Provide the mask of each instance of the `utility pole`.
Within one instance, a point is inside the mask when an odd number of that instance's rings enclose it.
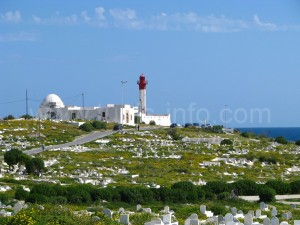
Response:
[[[123,97],[124,99],[123,94],[124,84],[128,83],[126,82],[128,81],[121,81],[122,94],[122,98],[121,113],[121,124],[123,127],[123,111],[124,105],[123,100],[124,102]]]
[[[84,97],[84,93],[82,93],[82,100],[83,114],[83,118],[85,121],[85,106]]]
[[[26,88],[26,115],[25,119],[27,119],[28,115],[28,93]]]
[[[225,111],[225,133],[227,133],[227,105],[226,104],[224,105]]]

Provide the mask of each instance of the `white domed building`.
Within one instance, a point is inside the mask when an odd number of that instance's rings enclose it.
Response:
[[[69,121],[78,119],[85,120],[97,120],[109,122],[121,123],[134,126],[135,125],[134,120],[134,116],[137,111],[136,107],[132,107],[129,105],[119,105],[109,104],[104,107],[86,107],[70,106],[66,106],[58,95],[54,94],[50,94],[45,97],[38,110],[38,119],[47,119],[56,120]]]

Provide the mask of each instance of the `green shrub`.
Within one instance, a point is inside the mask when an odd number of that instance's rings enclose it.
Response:
[[[153,120],[152,119],[149,123],[149,125],[156,125],[156,122]]]
[[[79,128],[80,129],[86,132],[90,132],[94,130],[94,128],[92,124],[87,122],[87,123],[82,124]]]
[[[15,199],[20,200],[26,200],[28,198],[29,194],[29,192],[25,190],[24,190],[22,186],[18,186],[15,193]]]
[[[223,145],[231,145],[234,143],[229,139],[223,139],[220,144]]]
[[[219,194],[218,193],[217,198],[219,200],[227,200],[231,198],[231,194],[228,192],[223,192]]]
[[[259,200],[263,202],[271,202],[275,200],[275,196],[276,194],[275,190],[264,185],[265,186],[262,186],[259,192]]]
[[[300,146],[300,140],[298,140],[294,143],[298,146]]]
[[[299,194],[300,192],[300,180],[297,180],[290,183],[290,189],[292,194]]]
[[[289,184],[284,182],[280,180],[269,180],[271,181],[267,181],[265,185],[275,190],[276,192],[276,194],[280,194],[283,195],[289,193],[290,193],[290,186]]]
[[[92,125],[94,128],[95,129],[106,129],[107,127],[107,123],[102,121],[94,121],[93,120]]]
[[[225,207],[225,206],[215,204],[209,208],[211,212],[212,211],[214,214],[215,215],[225,215],[228,211]]]
[[[282,144],[288,144],[288,141],[282,136],[278,136],[280,137],[276,137],[275,140],[277,143]]]

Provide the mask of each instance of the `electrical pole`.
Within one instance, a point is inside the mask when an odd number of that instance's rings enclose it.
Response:
[[[121,113],[121,124],[123,127],[123,111],[124,105],[123,100],[124,102],[123,97],[124,99],[123,94],[124,84],[128,83],[126,82],[128,81],[121,81],[122,94],[122,98]]]
[[[26,88],[26,114],[25,119],[27,119],[28,115],[28,93]]]
[[[226,104],[224,105],[225,109],[225,133],[227,133],[227,105]]]
[[[83,114],[83,118],[85,121],[85,106],[84,97],[84,93],[82,93],[82,100]]]

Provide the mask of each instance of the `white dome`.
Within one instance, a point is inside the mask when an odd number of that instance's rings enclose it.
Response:
[[[41,106],[46,107],[56,108],[60,108],[64,107],[64,103],[62,101],[60,97],[54,94],[48,94],[50,95],[46,96],[41,105]]]

